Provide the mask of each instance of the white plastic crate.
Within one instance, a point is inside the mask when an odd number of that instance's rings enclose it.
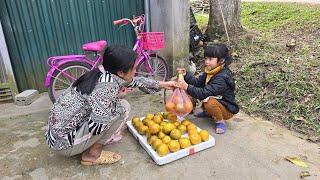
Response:
[[[176,160],[193,154],[202,150],[207,149],[214,146],[215,144],[215,139],[210,134],[209,136],[209,140],[204,142],[202,142],[196,145],[193,145],[189,147],[184,149],[180,149],[179,151],[173,153],[169,153],[168,155],[161,157],[158,155],[156,151],[152,149],[152,147],[148,144],[146,135],[141,136],[133,126],[131,121],[128,121],[127,124],[128,128],[131,133],[141,145],[147,152],[156,163],[156,164],[161,165],[169,163]],[[202,129],[198,128],[198,132]],[[186,136],[188,135],[184,135],[182,136]]]

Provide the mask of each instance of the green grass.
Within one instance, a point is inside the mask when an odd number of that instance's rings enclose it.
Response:
[[[314,6],[298,4],[270,3],[242,3],[241,22],[246,32],[232,38],[232,43],[233,49],[239,56],[235,58],[234,63],[232,67],[237,85],[237,100],[241,106],[243,111],[253,115],[261,116],[274,122],[278,122],[288,128],[299,132],[311,137],[316,137],[320,142],[320,34],[320,6]],[[205,29],[208,21],[208,17],[196,15],[197,22],[201,29]],[[291,39],[295,39],[297,44],[294,50],[289,51],[286,45]],[[252,45],[246,41],[247,31],[256,37]],[[256,65],[251,65],[257,62],[262,62],[262,64]]]
[[[304,28],[304,23],[310,23],[314,26],[310,28],[319,28],[319,26],[315,26],[320,23],[320,6],[312,6],[290,3],[264,3],[243,2],[241,5],[241,23],[245,29],[253,29],[263,31],[269,30],[273,30],[279,28],[283,26],[290,25],[292,29],[297,30],[295,29]],[[202,15],[196,14],[195,16],[200,29],[205,29],[208,23],[209,15],[207,14]]]
[[[242,3],[241,6],[242,10],[241,15],[241,22],[243,26],[247,29],[252,29],[265,31],[266,30],[273,30],[279,28],[283,26],[289,25],[293,28],[302,28],[304,23],[309,22],[307,23],[314,22],[319,22],[320,16],[320,6],[314,7],[305,5],[288,3]]]
[[[208,14],[202,14],[204,15],[200,14],[195,14],[195,17],[197,21],[197,24],[201,30],[205,30],[207,26],[208,22],[209,16]]]

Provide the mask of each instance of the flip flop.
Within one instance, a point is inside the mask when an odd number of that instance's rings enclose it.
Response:
[[[225,123],[216,123],[215,127],[217,131],[217,129],[222,129],[223,131],[219,133],[216,132],[216,134],[224,134],[226,131],[226,127]]]
[[[112,164],[119,161],[121,158],[122,157],[118,154],[110,151],[102,151],[99,158],[97,159],[93,162],[87,161],[83,161],[82,159],[81,164],[84,165],[88,166],[97,165],[108,164]],[[117,156],[115,159],[114,155],[117,154]]]

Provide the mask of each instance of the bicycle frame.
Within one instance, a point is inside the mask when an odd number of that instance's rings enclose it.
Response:
[[[57,70],[62,73],[67,77],[74,81],[76,80],[75,78],[71,76],[67,73],[60,70],[59,68],[60,66],[69,62],[76,61],[83,62],[91,65],[93,67],[89,70],[91,70],[98,65],[97,64],[101,62],[102,60],[102,55],[98,54],[97,53],[97,58],[96,56],[95,60],[91,60],[86,57],[86,55],[73,55],[59,56],[55,56],[48,58],[47,63],[49,67],[51,67],[46,76],[45,82],[45,86],[48,87],[50,86],[51,78],[52,77],[54,72]]]
[[[133,49],[138,55],[138,56],[135,63],[137,66],[141,61],[146,60],[147,60],[150,58],[150,54],[153,52],[148,51],[144,51],[142,47],[143,47],[142,43],[143,43],[137,36],[137,39]],[[153,73],[153,70],[150,64],[148,62],[147,65],[148,63],[147,70],[151,73]]]

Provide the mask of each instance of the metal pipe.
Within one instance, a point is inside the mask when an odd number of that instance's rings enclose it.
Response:
[[[151,19],[150,18],[150,0],[144,0],[144,4],[145,18],[145,30],[146,32],[150,32]]]

